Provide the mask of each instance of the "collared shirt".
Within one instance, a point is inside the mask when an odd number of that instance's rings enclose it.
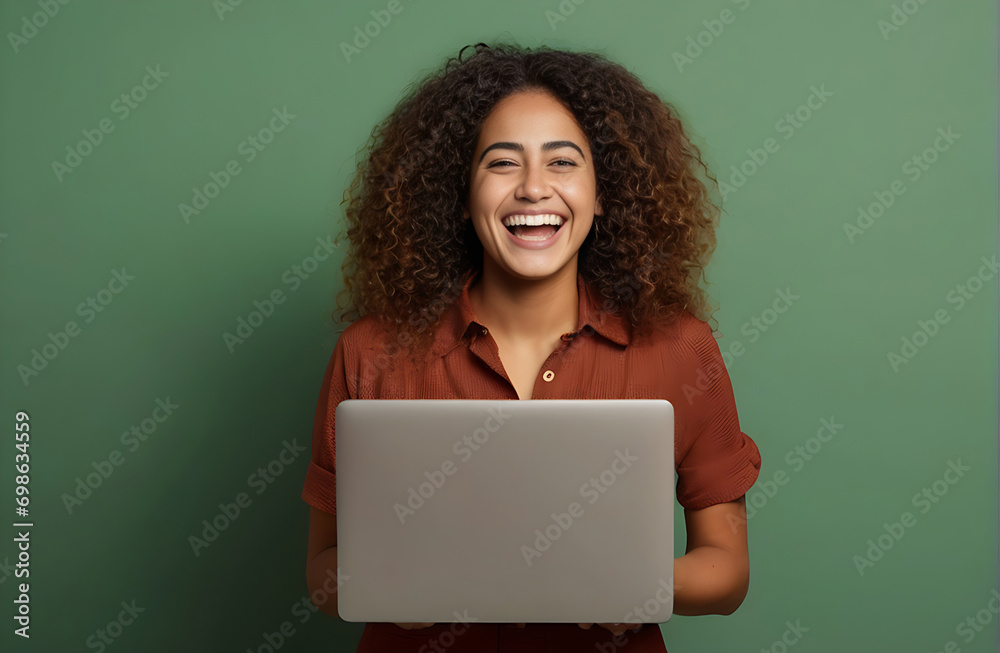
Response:
[[[755,442],[740,429],[731,382],[709,325],[686,312],[669,325],[661,325],[639,338],[624,317],[604,310],[595,291],[577,274],[578,310],[577,330],[561,335],[560,343],[542,365],[534,383],[531,399],[667,399],[674,408],[676,497],[685,509],[699,509],[740,498],[753,485],[760,471],[761,457]],[[478,276],[470,272],[459,297],[441,313],[439,320],[426,328],[435,329],[429,359],[418,365],[392,354],[400,349],[396,334],[387,333],[372,316],[364,316],[346,328],[336,344],[324,378],[313,425],[312,453],[301,497],[314,508],[336,514],[336,456],[334,418],[337,405],[344,399],[520,399],[502,364],[497,343],[476,316],[469,299],[469,289]],[[469,624],[460,636],[455,631],[456,624],[436,624],[430,628],[408,631],[389,623],[368,623],[358,651],[417,651],[435,637],[454,640],[448,651],[576,651],[612,642],[612,634],[598,625],[586,630],[574,624],[528,624],[522,630],[506,624]],[[636,633],[627,632],[625,644],[606,649],[621,653],[665,651],[659,628],[649,623]]]

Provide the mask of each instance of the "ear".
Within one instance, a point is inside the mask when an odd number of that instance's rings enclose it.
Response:
[[[597,216],[603,215],[603,209],[601,205],[601,200],[599,196],[598,196],[595,201],[594,213],[596,217]]]

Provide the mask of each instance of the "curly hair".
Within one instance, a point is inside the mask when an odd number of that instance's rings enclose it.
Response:
[[[704,320],[711,304],[699,283],[716,243],[715,229],[719,213],[697,175],[699,166],[717,187],[696,146],[689,141],[675,109],[645,87],[635,75],[600,54],[482,43],[463,47],[457,56],[410,88],[388,117],[375,126],[345,197],[347,236],[351,243],[342,267],[346,287],[337,296],[342,321],[370,314],[396,329],[399,345],[420,350],[432,340],[429,326],[458,295],[469,272],[482,270],[483,250],[470,220],[462,220],[469,189],[473,153],[482,124],[497,103],[514,92],[546,90],[570,110],[590,142],[602,211],[579,250],[578,268],[584,279],[604,298],[604,309],[625,316],[639,332],[668,323],[683,309]],[[475,50],[463,60],[463,53],[471,47]]]

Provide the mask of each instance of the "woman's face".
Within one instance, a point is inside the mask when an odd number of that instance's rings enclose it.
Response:
[[[518,279],[535,280],[552,276],[570,264],[575,268],[579,249],[591,228],[595,214],[602,213],[596,194],[596,178],[588,140],[570,111],[550,94],[533,90],[513,94],[498,102],[482,125],[472,161],[469,198],[466,209],[484,249],[484,263]],[[527,222],[526,226],[508,229],[506,222]]]

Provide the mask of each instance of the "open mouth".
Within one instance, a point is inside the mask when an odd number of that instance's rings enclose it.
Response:
[[[554,236],[567,220],[554,213],[530,216],[521,215],[509,216],[502,221],[504,225],[510,233],[521,240],[532,241],[544,241]]]

